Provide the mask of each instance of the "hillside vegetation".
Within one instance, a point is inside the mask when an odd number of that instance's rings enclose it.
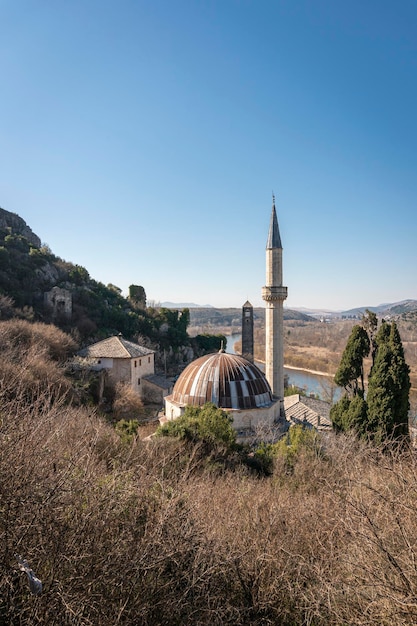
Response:
[[[416,568],[417,460],[413,453],[386,450],[384,454],[350,437],[330,435],[319,447],[289,447],[275,459],[269,478],[255,473],[213,444],[210,452],[196,440],[181,441],[167,437],[147,441],[122,437],[99,417],[93,408],[74,404],[75,389],[64,368],[66,356],[73,348],[72,339],[51,326],[34,325],[32,331],[14,321],[0,323],[0,624],[40,625],[65,624],[104,626],[110,624],[177,625],[181,624],[250,625],[409,625],[417,623],[417,583]],[[42,594],[32,596],[25,573],[19,570],[18,555],[26,561],[43,584]],[[43,376],[36,374],[42,364]]]
[[[156,350],[156,367],[158,371],[176,375],[191,357],[219,348],[225,336],[219,334],[213,337],[199,336],[190,339],[187,331],[190,319],[189,309],[177,310],[147,307],[145,289],[138,285],[130,285],[128,298],[123,296],[120,288],[112,284],[105,285],[91,278],[86,268],[63,260],[52,253],[48,246],[42,245],[40,239],[19,216],[0,208],[0,320],[16,318],[33,322],[52,323],[71,335],[76,343],[82,346],[118,333],[127,338]],[[71,314],[53,310],[45,301],[45,293],[56,287],[70,295],[72,306]]]

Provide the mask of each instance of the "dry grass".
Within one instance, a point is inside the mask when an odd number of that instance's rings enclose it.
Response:
[[[324,441],[324,456],[301,451],[290,474],[279,458],[271,477],[259,479],[242,466],[227,472],[205,458],[200,447],[163,439],[146,443],[137,439],[129,446],[90,409],[72,407],[45,386],[29,399],[18,377],[1,376],[0,397],[0,624],[41,625],[93,625],[140,624],[145,626],[192,624],[344,626],[351,625],[411,625],[417,623],[417,465],[414,451],[377,451],[351,438],[330,436]],[[31,596],[25,575],[18,568],[16,553],[26,559],[44,585],[41,596]]]

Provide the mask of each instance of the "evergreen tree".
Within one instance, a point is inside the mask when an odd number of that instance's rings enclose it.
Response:
[[[395,404],[397,419],[398,428],[401,425],[400,434],[408,434],[408,416],[410,408],[409,397],[409,392],[411,387],[410,374],[410,369],[405,360],[404,351],[397,325],[393,323],[391,324],[390,343],[393,355],[392,367],[393,373],[393,379],[396,385]],[[404,423],[407,427],[404,433]]]
[[[334,379],[337,385],[345,388],[346,392],[354,396],[359,394],[364,395],[364,382],[363,359],[369,354],[370,346],[370,339],[365,329],[359,325],[355,325],[353,328],[342,356],[342,358]],[[360,387],[357,379],[360,379]]]
[[[367,400],[368,410],[368,431],[373,434],[374,441],[380,442],[389,437],[408,436],[409,388],[410,390],[409,368],[405,361],[403,348],[398,329],[395,323],[389,324],[384,321],[376,337],[376,355],[369,379]]]
[[[335,383],[345,388],[346,394],[332,407],[330,415],[335,429],[339,431],[354,430],[361,436],[373,439],[377,444],[389,438],[408,436],[409,391],[410,387],[409,368],[405,361],[402,343],[396,324],[383,322],[376,334],[376,315],[368,311],[364,321],[364,327],[355,326],[349,338],[335,377]],[[368,381],[368,392],[365,400],[363,362],[370,350],[373,358]],[[361,386],[357,383],[360,377]]]
[[[360,435],[365,435],[367,428],[367,404],[365,400],[362,396],[358,395],[351,399],[346,395],[331,407],[330,415],[334,429],[339,432],[345,432],[350,430],[354,430]]]
[[[375,336],[377,332],[378,322],[377,315],[372,311],[366,309],[365,313],[362,319],[362,325],[368,335],[370,343],[370,352],[372,359],[372,365],[374,361],[376,349]]]

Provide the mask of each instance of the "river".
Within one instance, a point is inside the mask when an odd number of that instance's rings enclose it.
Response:
[[[312,393],[319,396],[322,399],[328,400],[331,394],[332,382],[332,377],[317,374],[304,370],[295,369],[284,366],[284,375],[288,376],[288,384],[298,387],[304,390],[307,395]],[[241,340],[241,333],[227,336],[227,346],[226,351],[231,354],[235,354],[234,345],[236,342]],[[257,361],[256,364],[261,370],[264,370],[264,363]],[[336,387],[335,392],[337,398],[340,394],[340,389]]]

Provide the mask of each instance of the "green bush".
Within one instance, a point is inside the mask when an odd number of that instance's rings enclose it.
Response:
[[[273,445],[275,456],[280,457],[284,460],[286,468],[292,470],[299,455],[303,452],[317,454],[320,449],[319,435],[315,429],[306,428],[301,425],[292,425],[285,436],[279,441]]]
[[[121,419],[116,423],[115,428],[123,443],[130,443],[136,438],[139,424],[138,420],[134,419],[128,420]]]
[[[233,420],[226,412],[211,403],[207,403],[201,407],[187,406],[183,415],[176,419],[165,424],[157,429],[156,434],[160,436],[169,436],[190,441],[201,441],[213,445],[221,445],[230,449],[236,444],[236,433],[232,425]]]

